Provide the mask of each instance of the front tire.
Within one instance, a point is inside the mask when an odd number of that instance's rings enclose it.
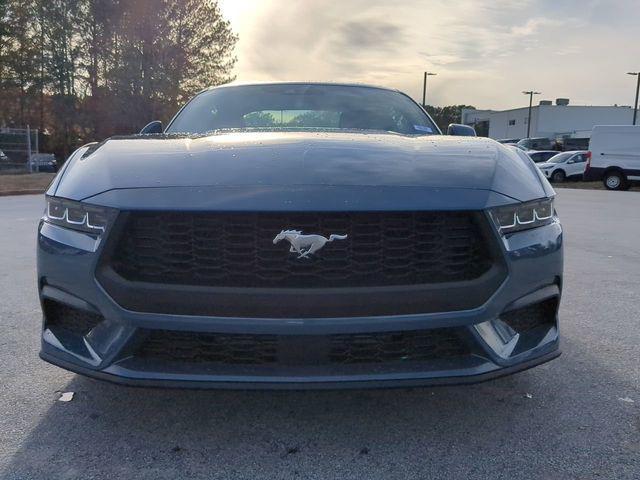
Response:
[[[606,189],[611,190],[628,190],[627,182],[626,178],[622,172],[614,170],[606,173],[603,178],[603,183]]]
[[[565,172],[561,170],[557,170],[552,174],[551,178],[552,182],[557,183],[561,183],[565,181],[566,177],[566,176]]]

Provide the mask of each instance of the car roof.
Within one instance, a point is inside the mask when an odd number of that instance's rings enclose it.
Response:
[[[236,81],[216,86],[211,86],[202,90],[201,92],[217,89],[244,86],[254,86],[277,85],[306,85],[329,86],[358,87],[370,88],[397,92],[402,93],[400,90],[383,86],[372,84],[352,82],[303,81],[259,81],[239,82]]]
[[[568,151],[558,151],[554,153],[561,154],[583,154],[588,152],[585,150],[576,150],[572,151],[566,150]]]

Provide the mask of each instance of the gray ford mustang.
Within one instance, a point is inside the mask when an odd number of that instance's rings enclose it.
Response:
[[[562,284],[562,230],[553,206],[554,191],[529,158],[486,138],[444,135],[421,107],[399,91],[360,85],[305,83],[229,85],[202,91],[183,107],[166,128],[153,121],[138,136],[116,137],[80,148],[71,155],[46,193],[46,209],[38,230],[38,285],[43,312],[41,358],[74,372],[129,385],[197,387],[280,388],[395,386],[465,383],[489,379],[535,366],[559,355],[557,313]]]

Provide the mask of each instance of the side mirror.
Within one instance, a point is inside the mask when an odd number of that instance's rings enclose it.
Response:
[[[576,162],[573,160],[569,160],[565,163],[570,164],[572,164]]]
[[[474,128],[470,126],[461,124],[450,124],[447,129],[447,135],[458,136],[477,136]]]
[[[162,122],[157,120],[155,121],[149,122],[148,124],[144,126],[140,132],[141,135],[150,134],[159,134],[163,133],[163,129]]]

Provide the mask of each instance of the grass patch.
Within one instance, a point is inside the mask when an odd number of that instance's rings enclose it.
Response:
[[[552,183],[553,188],[574,188],[578,189],[601,190],[606,190],[602,182],[600,181],[591,182],[577,181],[567,181],[560,183]]]
[[[0,195],[12,195],[24,193],[40,193],[44,192],[55,176],[55,173],[35,173],[31,174],[6,174],[0,175]]]
[[[567,181],[562,183],[552,183],[553,188],[559,188],[561,189],[565,188],[569,189],[572,188],[576,189],[597,190],[607,190],[602,182],[602,181],[587,182],[579,181]],[[640,182],[632,182],[631,185],[630,191],[640,192]]]

